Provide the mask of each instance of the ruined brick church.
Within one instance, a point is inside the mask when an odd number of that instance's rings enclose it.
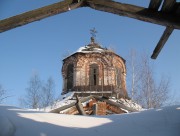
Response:
[[[110,50],[106,48],[101,47],[98,43],[95,42],[94,37],[91,37],[91,43],[83,47],[81,47],[73,54],[63,59],[62,73],[63,79],[63,89],[62,94],[65,94],[72,91],[79,96],[84,96],[82,97],[88,96],[92,94],[95,95],[111,97],[119,98],[124,97],[122,98],[127,98],[126,83],[126,71],[125,60],[117,54]]]

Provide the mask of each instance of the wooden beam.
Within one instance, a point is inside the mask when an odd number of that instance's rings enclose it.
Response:
[[[161,10],[162,12],[166,12],[167,13],[172,11],[174,6],[176,2],[176,0],[164,0]]]
[[[124,113],[128,113],[124,111],[119,107],[113,106],[114,105],[107,104],[107,110],[111,111],[111,113],[121,114]]]
[[[61,107],[59,107],[50,111],[52,113],[60,113],[60,111],[62,111],[72,107],[76,105],[76,102],[73,102],[69,104]],[[87,96],[89,97],[82,98],[81,101],[82,103],[87,101],[93,98],[93,96]]]
[[[73,114],[71,115],[75,114],[78,114],[80,112],[78,112],[76,107],[74,106],[72,107],[68,110],[62,113],[65,114]]]
[[[149,5],[149,9],[151,9],[157,11],[158,11],[159,8],[162,2],[162,0],[151,0]]]
[[[131,112],[134,112],[139,111],[133,108],[128,107],[125,105],[120,103],[114,102],[110,100],[103,98],[99,96],[93,96],[95,99],[106,102],[106,103],[114,106],[117,107],[127,110]]]
[[[158,55],[162,49],[168,39],[172,32],[173,32],[174,28],[170,27],[166,27],[166,28],[162,36],[154,50],[152,56],[151,57],[152,59],[156,59]]]
[[[76,104],[75,104],[78,111],[80,115],[86,115],[85,110],[84,112],[83,106],[80,99],[79,100],[78,96],[76,96],[77,101]]]
[[[128,4],[124,4],[119,2],[117,2],[110,0],[65,0],[61,2],[60,2],[47,6],[34,10],[18,15],[5,19],[0,21],[0,33],[29,23],[40,20],[47,17],[62,13],[74,9],[87,6],[93,9],[94,9],[115,14],[122,16],[126,16],[132,18],[148,22],[165,26],[171,26],[175,28],[173,29],[180,29],[180,15],[178,14],[172,14],[166,13],[166,14],[162,12],[150,10],[147,8],[137,6]]]
[[[164,14],[163,12],[158,11],[154,11],[150,10],[147,8],[145,8],[137,6],[126,4],[121,3],[108,0],[87,0],[89,6],[93,9],[98,10],[115,14],[122,16],[125,16],[143,21],[148,22],[165,26],[171,26],[175,28],[176,29],[180,29],[180,17],[179,15],[169,14],[168,13]]]
[[[176,14],[180,15],[180,2],[178,2],[177,4],[176,2],[176,8],[177,6],[175,13],[176,11]]]
[[[177,14],[180,14],[180,4],[179,4],[176,11]]]
[[[61,13],[66,12],[70,10],[78,8],[82,3],[84,1],[82,1],[78,3],[74,3],[74,0],[66,0],[61,2],[60,2],[50,5],[37,9],[27,12],[11,17],[3,20],[0,20],[0,33],[17,27],[20,26],[36,21],[38,21],[44,18],[55,15]]]

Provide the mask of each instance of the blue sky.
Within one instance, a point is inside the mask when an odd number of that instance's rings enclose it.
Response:
[[[150,57],[165,28],[161,26],[132,19],[108,13],[98,11],[87,8],[81,8],[60,14],[35,22],[4,32],[0,34],[0,83],[8,92],[14,96],[7,100],[6,103],[14,105],[18,105],[18,97],[25,95],[25,90],[28,86],[28,81],[34,72],[38,73],[42,80],[46,81],[49,76],[54,78],[56,86],[56,94],[60,95],[62,88],[62,84],[61,69],[63,56],[69,52],[71,53],[75,51],[80,47],[90,43],[90,34],[89,30],[95,27],[98,32],[97,36],[97,40],[101,45],[115,49],[116,53],[126,59],[131,49],[136,49],[137,52],[147,52]],[[180,30],[175,30],[171,36],[156,60],[151,60],[154,64],[155,72],[158,78],[162,74],[169,76],[171,79],[171,90],[176,96],[180,98],[180,79],[179,81],[180,73],[180,63],[178,60],[180,57],[180,45],[179,47],[180,39]],[[59,0],[43,0],[39,1],[35,0],[0,0],[0,20],[12,16],[56,2]],[[136,4],[140,6],[145,6],[147,7],[149,0],[121,0],[121,2]]]

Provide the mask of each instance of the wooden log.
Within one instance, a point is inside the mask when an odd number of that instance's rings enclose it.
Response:
[[[93,9],[98,10],[115,14],[122,16],[125,16],[143,21],[148,22],[165,26],[171,26],[175,28],[176,29],[180,29],[180,15],[168,14],[169,13],[164,14],[163,12],[156,11],[152,11],[147,8],[137,6],[126,4],[121,3],[107,0],[87,0],[89,6]]]
[[[76,103],[76,107],[80,115],[86,115],[85,110],[84,112],[83,106],[80,99],[79,100],[78,96],[76,96],[77,102]]]
[[[50,113],[60,113],[60,111],[62,111],[72,107],[76,105],[76,102],[73,102],[69,104],[61,107],[59,107],[50,111]],[[87,96],[89,97],[82,98],[81,101],[82,103],[87,101],[93,98],[92,96]]]
[[[107,108],[110,112],[111,110],[111,114],[114,113],[118,114],[127,113],[124,111],[119,107],[108,104],[107,103]]]
[[[3,32],[17,27],[20,26],[36,21],[38,21],[44,18],[58,14],[72,10],[77,8],[81,5],[83,1],[78,3],[75,3],[74,0],[66,0],[50,5],[37,9],[27,12],[11,17],[3,20],[0,20],[0,32]]]
[[[162,0],[151,0],[149,5],[149,9],[153,10],[158,11],[159,8],[162,2]]]
[[[175,10],[176,14],[180,15],[180,2],[176,3],[176,12]]]
[[[73,114],[77,112],[78,112],[76,107],[74,106],[70,108],[66,111],[64,112],[62,113],[64,114]]]
[[[180,29],[180,16],[179,12],[175,12],[178,14],[170,14],[157,11],[152,11],[147,8],[137,6],[128,4],[124,4],[110,0],[83,0],[79,1],[71,0],[65,0],[61,2],[60,2],[47,6],[34,10],[18,15],[2,20],[0,20],[0,33],[29,23],[40,20],[44,18],[58,14],[69,11],[70,10],[82,7],[89,7],[93,9],[111,13],[116,14],[121,16],[125,16],[143,21],[161,25],[166,26],[171,26],[175,28],[173,29]]]
[[[164,46],[166,42],[173,31],[175,29],[171,27],[166,27],[166,28],[162,36],[161,37],[161,38],[158,43],[153,52],[152,56],[151,57],[152,59],[156,59],[158,55]]]
[[[164,0],[161,10],[162,12],[166,12],[167,13],[172,11],[176,3],[176,0]]]
[[[97,103],[93,105],[93,114],[96,115],[106,115],[106,102],[97,102]]]
[[[69,104],[61,107],[59,107],[48,112],[53,113],[60,113],[62,111],[72,107],[75,106],[76,102],[73,102]]]
[[[93,115],[97,115],[97,109],[98,107],[96,103],[95,103],[92,108],[93,110]]]
[[[106,103],[114,106],[119,107],[123,109],[127,110],[131,112],[134,112],[139,111],[133,108],[128,107],[125,105],[120,103],[114,102],[110,100],[103,98],[99,96],[92,96],[98,100],[106,102]]]

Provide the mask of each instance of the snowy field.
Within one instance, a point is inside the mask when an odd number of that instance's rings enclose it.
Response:
[[[143,111],[135,113],[127,114],[116,115],[102,116],[88,116],[68,115],[49,113],[33,111],[21,109],[15,107],[7,106],[0,105],[0,136],[180,136],[180,106],[175,106],[167,107],[160,109],[155,109]]]

